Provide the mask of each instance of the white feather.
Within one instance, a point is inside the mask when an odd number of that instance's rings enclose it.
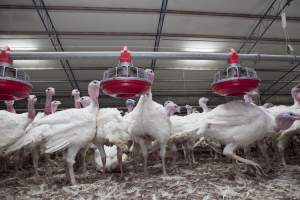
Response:
[[[106,169],[110,172],[118,168],[117,152],[117,148],[114,144],[114,146],[104,146],[104,148],[106,155]],[[99,150],[97,149],[96,148],[94,154],[94,158],[96,165],[96,169],[102,172],[103,166]],[[125,162],[128,158],[126,154],[123,154],[122,157],[122,162]]]
[[[32,121],[29,117],[28,119],[28,113],[18,114],[12,113],[5,111],[0,111],[0,121],[1,119],[0,128],[0,132],[1,136],[0,143],[0,150],[2,150],[15,142],[21,137],[25,134],[25,129],[27,125]]]

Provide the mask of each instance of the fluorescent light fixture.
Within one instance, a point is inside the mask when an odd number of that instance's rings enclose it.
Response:
[[[16,67],[25,68],[46,68],[56,66],[58,65],[58,61],[54,60],[14,60],[14,64]]]
[[[202,52],[211,53],[218,52],[218,50],[213,48],[200,48],[202,47],[197,48],[191,47],[186,47],[182,49],[184,50],[182,51],[195,52]]]
[[[8,47],[13,51],[35,51],[39,49],[38,46],[42,46],[38,42],[30,39],[29,40],[25,39],[11,39],[7,40],[1,40],[0,43],[0,48]]]
[[[35,47],[11,47],[11,49],[10,47],[11,51],[36,51],[39,49]]]
[[[185,41],[182,45],[182,47],[181,47],[184,51],[193,52],[203,52],[212,53],[222,51],[224,49],[224,45],[219,43],[206,41]]]
[[[176,62],[181,64],[182,65],[198,65],[211,64],[215,62],[214,60],[176,60]]]

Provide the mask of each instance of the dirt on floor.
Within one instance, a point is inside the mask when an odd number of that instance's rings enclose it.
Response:
[[[131,163],[126,165],[126,171],[124,179],[121,179],[118,172],[103,174],[94,170],[94,166],[89,162],[88,171],[86,175],[81,175],[77,172],[77,185],[71,186],[66,183],[63,165],[62,161],[57,161],[58,166],[47,168],[45,163],[41,163],[41,176],[34,179],[31,165],[26,167],[24,171],[17,172],[13,169],[6,173],[0,174],[0,200],[29,199],[74,199],[78,200],[115,199],[150,199],[154,200],[159,199],[198,199],[205,200],[220,199],[224,200],[235,199],[250,199],[269,200],[280,199],[284,200],[291,199],[300,199],[300,167],[296,165],[290,165],[287,167],[280,166],[278,162],[274,163],[272,172],[268,173],[266,177],[258,177],[245,172],[241,172],[243,167],[236,165],[224,157],[215,159],[208,156],[200,159],[192,168],[181,159],[177,164],[177,167],[172,166],[170,161],[167,166],[168,172],[168,176],[163,176],[161,170],[161,164],[157,161],[150,161],[149,172],[148,176],[144,175],[142,166],[138,166],[136,171]]]

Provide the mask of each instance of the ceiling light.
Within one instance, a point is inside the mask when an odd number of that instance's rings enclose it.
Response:
[[[36,51],[39,49],[35,47],[11,47],[11,49],[10,47],[11,51]]]

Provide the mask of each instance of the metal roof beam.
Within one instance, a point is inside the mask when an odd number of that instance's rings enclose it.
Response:
[[[163,71],[168,70],[187,71],[219,71],[222,69],[212,69],[194,68],[187,68],[181,67],[183,68],[173,67],[160,67],[155,70]],[[64,69],[57,67],[56,67],[18,67],[18,69],[26,71],[37,71],[52,70],[59,71]],[[71,69],[76,70],[84,71],[87,70],[94,70],[103,71],[107,70],[107,68],[101,67],[74,67]],[[258,72],[288,72],[289,70],[284,69],[280,69],[262,68],[256,68],[254,69]],[[296,70],[296,69],[292,72],[299,72],[300,70]]]
[[[155,82],[180,82],[178,83],[185,82],[193,82],[208,83],[212,82],[212,79],[203,79],[189,80],[171,79],[155,79]],[[29,82],[34,83],[66,83],[69,81],[65,80],[32,80]],[[299,83],[299,81],[295,81],[289,82],[291,81],[280,81],[277,83]],[[277,80],[263,80],[260,82],[265,83],[272,83]],[[76,80],[80,83],[87,83],[91,82],[91,80]],[[264,94],[263,92],[262,94]]]
[[[162,95],[168,95],[170,96],[175,95],[174,92],[178,92],[182,93],[185,92],[189,92],[193,94],[204,93],[208,94],[206,93],[210,92],[211,95],[215,95],[212,91],[211,89],[207,89],[189,90],[171,89],[166,90],[158,89],[154,89],[152,90],[153,94],[162,93],[167,93]],[[56,96],[62,96],[62,94],[69,94],[66,96],[70,96],[70,90],[56,90]],[[43,91],[33,91],[32,94],[39,95],[44,95],[45,92]],[[290,94],[290,90],[283,90],[280,92],[284,92],[286,94]],[[83,93],[87,93],[87,92],[86,88],[85,90],[79,90]],[[274,91],[276,90],[270,90],[270,92]],[[186,94],[187,96],[190,94]],[[264,95],[269,95],[267,94],[266,94]],[[183,93],[182,95],[184,95]],[[218,96],[217,94],[216,96]]]
[[[162,0],[162,2],[161,6],[159,19],[156,33],[155,37],[155,41],[153,51],[156,52],[157,52],[159,47],[161,35],[164,23],[164,21],[167,9],[168,1],[169,0]],[[156,59],[152,59],[151,64],[151,69],[154,70],[156,65]]]
[[[45,52],[13,51],[9,53],[9,54],[12,59],[17,60],[38,60],[61,59],[105,59],[103,58],[115,59],[119,57],[119,51],[86,51],[82,52],[78,51],[60,52]],[[193,60],[226,60],[230,57],[230,53],[215,53],[193,52],[158,52],[136,51],[132,51],[132,57],[135,59],[170,59]],[[300,55],[284,55],[274,54],[276,55],[268,54],[262,54],[256,53],[254,54],[239,54],[239,59],[245,61],[245,60],[258,62],[259,61],[267,61],[290,62],[300,62]]]
[[[294,0],[288,0],[283,4],[282,5],[282,0],[273,0],[271,4],[268,7],[265,12],[262,16],[258,21],[254,27],[250,32],[250,33],[239,49],[238,52],[245,53],[251,53],[254,48],[258,42],[262,39],[264,35],[279,16],[284,9],[288,6],[290,5],[290,3]],[[270,15],[274,17],[270,20],[265,17]],[[253,37],[257,37],[256,38],[253,43]]]
[[[64,51],[64,49],[58,35],[51,18],[49,14],[46,6],[43,0],[32,0],[32,1],[37,12],[46,30],[53,47],[55,51]],[[79,89],[79,86],[77,82],[69,62],[67,59],[60,59],[60,63],[63,68],[72,88],[76,88]]]
[[[161,10],[157,9],[137,8],[129,8],[107,7],[97,7],[75,6],[47,6],[48,10],[51,11],[66,11],[89,12],[106,12],[129,13],[148,13],[159,14]],[[222,17],[240,18],[251,19],[258,19],[262,17],[262,15],[255,14],[237,13],[216,12],[202,11],[175,10],[169,9],[165,12],[168,14],[181,15],[201,16]],[[4,10],[11,9],[29,10],[34,9],[34,6],[28,5],[0,5],[0,9]],[[294,16],[289,16],[291,17],[287,17],[287,20],[291,21],[300,22],[300,17]],[[265,18],[268,19],[273,19],[274,16],[270,15],[266,15]],[[280,20],[279,16],[278,18],[277,16],[276,20]]]
[[[65,36],[65,37],[70,36],[99,36],[120,37],[155,37],[155,33],[149,33],[127,32],[68,32],[65,31],[61,32],[57,32],[57,33],[61,38]],[[161,33],[161,39],[172,38],[188,38],[203,39],[232,40],[243,41],[247,39],[247,37],[241,36],[218,35],[214,35],[210,34],[209,35],[203,34],[187,34],[165,33]],[[48,33],[47,32],[39,31],[0,31],[0,35],[6,35],[10,36],[15,35],[26,35],[41,36],[48,35]],[[261,41],[286,43],[284,38],[261,38],[260,42]],[[290,41],[294,43],[300,43],[300,38],[291,38]],[[257,37],[252,37],[253,41],[257,39]]]

